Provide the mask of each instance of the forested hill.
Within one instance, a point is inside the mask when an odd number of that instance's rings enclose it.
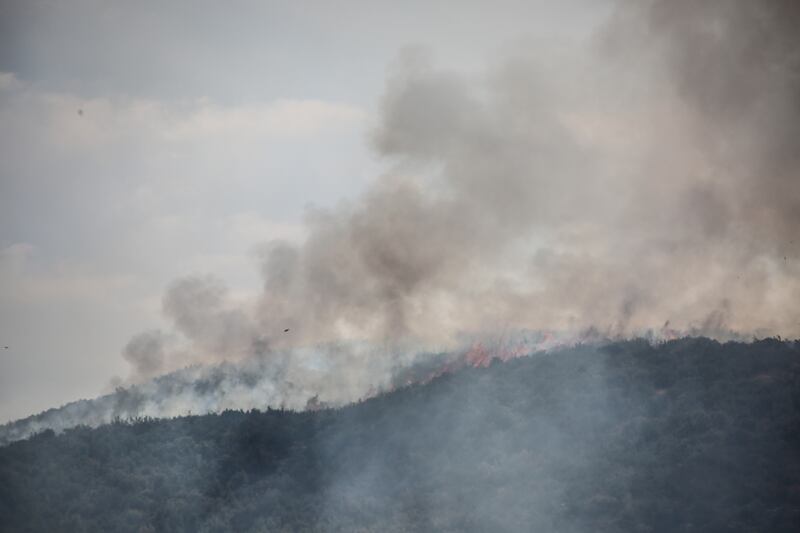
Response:
[[[495,363],[488,368],[468,368],[342,409],[296,413],[287,411],[237,412],[71,429],[58,436],[51,431],[0,448],[0,531],[188,531],[364,531],[723,532],[792,532],[800,530],[800,343],[774,340],[722,344],[703,338],[678,340],[654,346],[642,341],[619,342],[602,347],[582,347]]]

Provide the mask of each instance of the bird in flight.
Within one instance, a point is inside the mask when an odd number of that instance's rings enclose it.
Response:
[[[284,328],[284,333],[286,333],[290,331],[289,327],[288,329],[287,327],[285,330]]]

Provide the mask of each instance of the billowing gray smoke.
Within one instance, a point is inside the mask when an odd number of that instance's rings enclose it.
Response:
[[[663,325],[713,335],[733,330],[745,333],[797,336],[800,295],[800,80],[800,8],[795,1],[660,1],[619,3],[610,21],[580,49],[539,50],[529,42],[521,41],[483,75],[466,75],[435,68],[423,51],[403,53],[388,81],[372,143],[391,168],[362,195],[346,204],[308,213],[308,239],[300,245],[277,241],[263,245],[263,292],[246,305],[233,302],[216,279],[193,277],[174,282],[164,298],[164,312],[174,325],[174,333],[150,332],[135,337],[123,352],[138,380],[194,363],[271,357],[281,350],[351,339],[389,345],[402,340],[436,346],[446,345],[460,334],[525,328],[576,331],[592,327],[611,335],[626,335]]]

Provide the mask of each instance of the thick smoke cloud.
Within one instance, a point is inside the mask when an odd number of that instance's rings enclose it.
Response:
[[[137,374],[142,377],[152,377],[159,374],[163,370],[165,354],[165,335],[159,330],[150,330],[138,334],[132,338],[123,350],[122,354],[124,359],[130,363]]]
[[[219,282],[198,277],[175,282],[164,298],[164,312],[188,344],[163,355],[146,354],[147,339],[135,339],[125,352],[142,376],[151,372],[158,360],[169,370],[193,362],[227,360],[305,345],[349,339],[393,343],[401,339],[434,346],[450,343],[461,334],[526,328],[580,331],[591,327],[610,335],[630,335],[661,327],[722,337],[732,329],[744,334],[797,336],[800,293],[800,175],[800,40],[796,31],[800,10],[795,2],[622,2],[608,24],[581,49],[544,54],[523,42],[480,76],[437,69],[425,54],[414,50],[402,55],[389,79],[372,142],[392,168],[359,198],[338,206],[308,213],[308,239],[300,245],[275,241],[264,246],[262,256],[263,292],[244,305],[231,302]]]
[[[185,337],[192,340],[194,344],[194,352],[200,354],[214,353],[224,358],[234,358],[238,356],[253,354],[257,337],[250,320],[244,310],[237,307],[232,303],[222,282],[211,277],[189,277],[175,281],[170,285],[163,299],[164,314],[174,323],[176,329]]]
[[[748,2],[744,1],[672,2],[660,0],[647,3],[631,3],[619,11],[614,29],[624,36],[613,44],[628,47],[639,41],[661,56],[671,83],[687,108],[694,113],[697,138],[719,169],[720,191],[728,196],[718,200],[722,205],[712,206],[711,213],[718,213],[725,204],[731,204],[729,216],[743,216],[750,231],[757,232],[760,244],[777,252],[779,247],[795,257],[799,247],[788,247],[797,231],[800,214],[800,182],[797,169],[800,150],[800,40],[796,27],[800,19],[800,5],[791,1]]]

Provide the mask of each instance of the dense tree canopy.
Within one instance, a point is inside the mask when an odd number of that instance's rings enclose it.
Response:
[[[800,344],[771,339],[750,343],[719,343],[700,337],[652,345],[643,341],[629,341],[524,357],[485,368],[469,368],[347,407],[298,413],[278,410],[235,412],[161,420],[122,421],[94,429],[79,427],[56,436],[51,430],[0,448],[0,531],[207,531],[557,531],[561,532],[796,531],[800,528]]]

